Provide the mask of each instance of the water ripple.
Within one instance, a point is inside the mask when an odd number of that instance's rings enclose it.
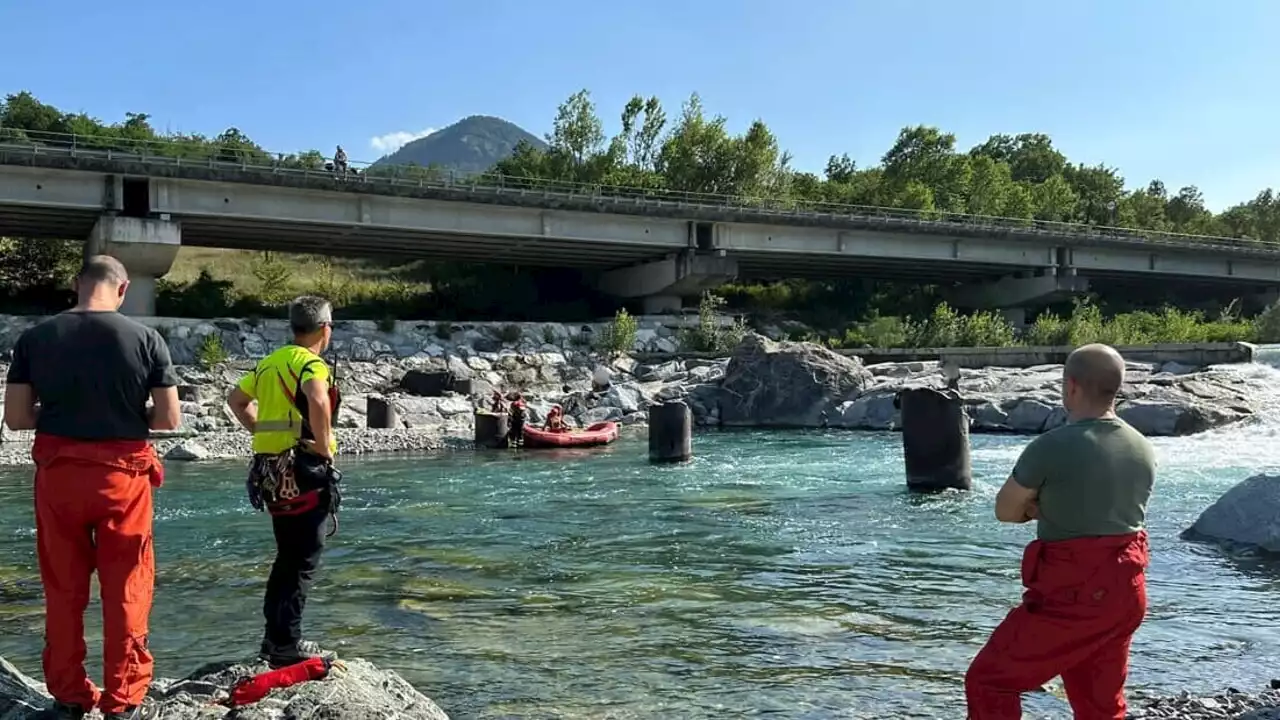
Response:
[[[991,500],[1026,438],[974,437],[975,491],[920,498],[903,491],[899,437],[888,433],[747,432],[698,436],[696,459],[683,466],[649,467],[642,446],[626,441],[603,453],[452,454],[439,457],[352,461],[341,532],[327,556],[308,613],[308,628],[349,655],[368,655],[423,687],[458,718],[960,717],[964,666],[1019,595],[1017,563],[1030,529],[997,525],[991,518]],[[1157,440],[1162,472],[1151,508],[1150,616],[1135,640],[1131,686],[1154,691],[1263,682],[1280,656],[1273,607],[1280,580],[1275,561],[1234,557],[1178,540],[1177,534],[1228,486],[1274,461],[1269,440],[1280,436],[1280,412],[1245,426],[1185,439]],[[152,641],[162,673],[182,673],[213,656],[244,656],[255,648],[261,631],[260,595],[272,548],[268,522],[243,503],[240,466],[175,466],[157,500],[158,581]],[[33,556],[30,481],[24,472],[3,471],[0,479],[0,653],[32,670],[39,665],[42,600]],[[1028,698],[1031,717],[1068,717],[1058,691]],[[95,604],[87,622],[92,633],[100,628]],[[1274,370],[1249,370],[1276,381]]]

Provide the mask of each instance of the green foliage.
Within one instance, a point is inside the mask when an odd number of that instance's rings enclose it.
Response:
[[[288,262],[280,258],[278,254],[263,251],[261,261],[253,266],[253,274],[258,283],[257,297],[266,305],[281,305],[286,303],[293,297],[291,280],[293,273],[293,269]]]
[[[499,331],[498,337],[503,343],[512,344],[519,342],[523,336],[522,328],[516,324],[505,324]]]
[[[1270,305],[1255,318],[1256,340],[1262,343],[1280,343],[1280,301]]]
[[[603,352],[613,356],[623,355],[631,352],[634,348],[638,333],[638,321],[624,309],[619,309],[610,323],[603,328],[597,339],[597,348]]]
[[[203,337],[197,349],[196,356],[197,363],[201,368],[208,369],[227,361],[229,356],[221,340],[219,332],[213,332]]]
[[[232,306],[231,281],[215,279],[207,269],[201,271],[196,279],[188,283],[177,283],[161,279],[157,284],[156,310],[158,315],[174,317],[208,318],[225,315]]]
[[[729,352],[739,345],[750,329],[742,318],[733,318],[727,323],[722,311],[726,303],[724,299],[708,291],[701,296],[697,321],[695,325],[681,329],[678,335],[678,341],[681,348],[687,351],[721,353]]]

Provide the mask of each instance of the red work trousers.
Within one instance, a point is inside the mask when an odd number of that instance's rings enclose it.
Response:
[[[46,621],[43,668],[48,689],[56,700],[89,710],[98,705],[105,712],[118,712],[142,702],[152,677],[154,661],[147,648],[148,622],[153,597],[154,577],[152,488],[162,482],[162,469],[153,449],[144,441],[84,442],[38,434],[32,454],[36,463],[35,492],[38,561],[45,593]],[[84,612],[89,601],[91,574],[97,570],[102,601],[104,636],[104,687],[100,693],[85,672]]]
[[[1125,688],[1130,640],[1146,614],[1145,573],[1149,555],[1146,532],[1117,536],[1084,538],[1053,542],[1033,541],[1026,549],[1021,566],[1025,591],[1022,604],[1008,614],[970,665],[964,681],[969,720],[1021,720],[1021,695],[1060,675],[1076,720],[1123,720],[1126,716]]]

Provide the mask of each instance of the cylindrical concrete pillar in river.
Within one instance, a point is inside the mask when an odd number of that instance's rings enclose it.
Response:
[[[474,443],[476,448],[499,448],[507,446],[507,438],[509,426],[509,416],[505,413],[495,413],[482,411],[475,414],[475,426]]]
[[[400,428],[401,424],[396,409],[390,400],[369,395],[366,399],[366,412],[367,426],[372,429]]]
[[[907,485],[909,490],[925,492],[949,489],[970,489],[972,484],[969,439],[969,420],[961,397],[955,391],[942,391],[932,388],[923,387],[905,389],[899,392],[894,402],[899,407]]]
[[[649,432],[649,456],[651,462],[676,462],[690,459],[692,455],[692,417],[689,407],[682,402],[676,401],[652,406],[649,410],[648,426]]]

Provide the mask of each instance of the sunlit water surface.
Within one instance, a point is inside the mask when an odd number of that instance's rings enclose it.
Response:
[[[993,496],[1027,437],[974,436],[975,491],[923,498],[904,493],[899,435],[885,433],[747,432],[697,436],[695,461],[676,467],[649,466],[642,442],[625,441],[604,450],[457,454],[349,462],[341,533],[334,539],[307,613],[308,635],[401,672],[457,718],[725,718],[749,716],[804,718],[962,717],[962,678],[967,662],[1019,595],[1018,560],[1032,528],[1001,526],[992,519]],[[1280,665],[1277,568],[1178,540],[1178,533],[1231,484],[1274,465],[1280,411],[1252,424],[1184,439],[1157,439],[1161,470],[1149,517],[1153,543],[1150,614],[1134,642],[1131,689],[1139,693],[1264,684]],[[239,465],[174,464],[157,501],[158,588],[151,622],[159,673],[181,675],[208,660],[245,657],[255,651],[261,632],[260,599],[272,549],[267,519],[247,508]],[[38,673],[42,627],[41,592],[36,572],[29,472],[0,472],[0,655]],[[1028,699],[1029,716],[1069,717],[1057,687]],[[90,607],[90,634],[100,632],[96,603]],[[1251,371],[1280,380],[1280,372],[1257,365]],[[101,642],[90,639],[95,672]]]

